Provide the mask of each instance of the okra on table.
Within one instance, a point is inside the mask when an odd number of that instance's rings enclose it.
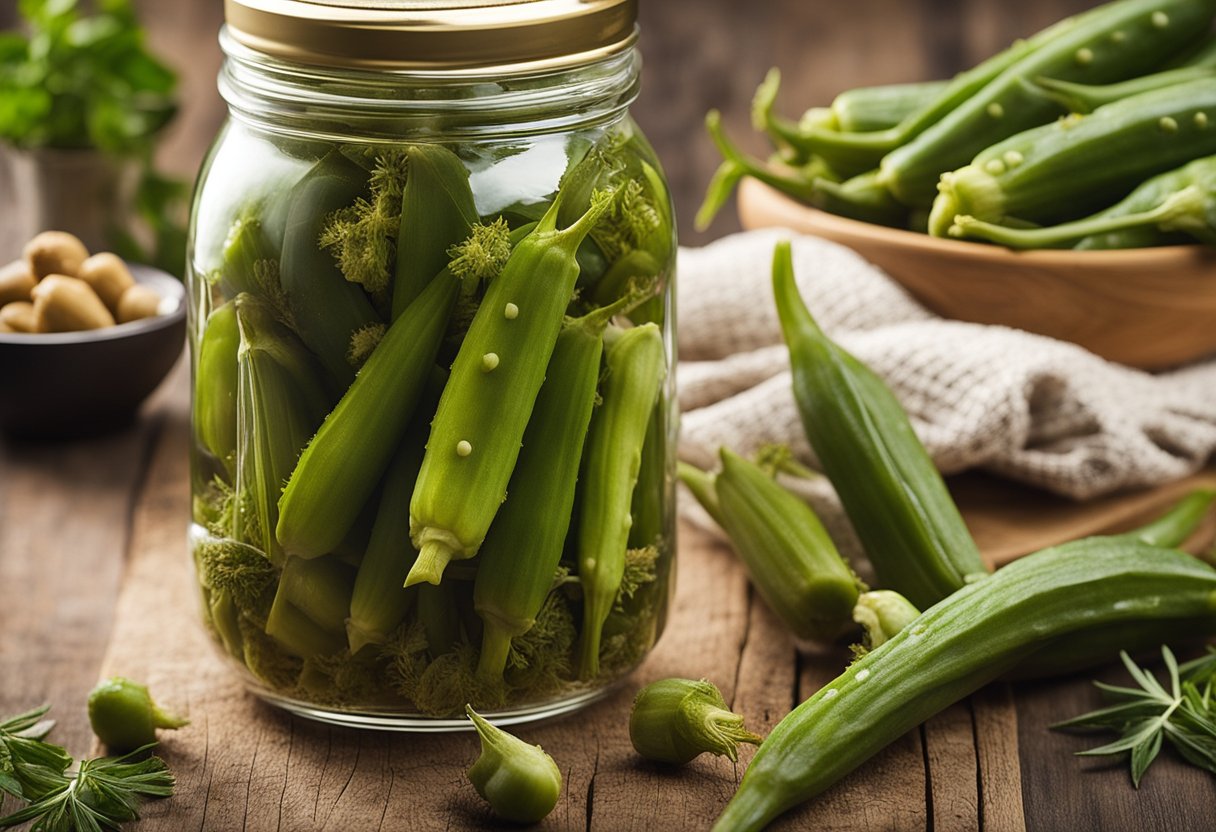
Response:
[[[1128,541],[1094,537],[1029,555],[963,588],[926,611],[887,642],[872,650],[783,719],[760,746],[737,791],[713,828],[719,832],[741,832],[761,829],[787,810],[823,792],[902,734],[1053,643],[1083,642],[1086,630],[1105,625],[1174,625],[1176,633],[1190,635],[1197,621],[1209,633],[1216,630],[1216,569],[1184,553]]]
[[[914,431],[903,408],[879,377],[823,334],[800,296],[795,282],[789,243],[781,242],[774,251],[773,284],[780,321],[790,354],[794,394],[806,435],[862,543],[882,587],[898,591],[920,608],[928,607],[988,571],[941,476]]]

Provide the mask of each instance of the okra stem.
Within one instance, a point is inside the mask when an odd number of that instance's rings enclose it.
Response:
[[[1207,515],[1216,497],[1216,490],[1209,488],[1200,488],[1191,492],[1166,513],[1148,524],[1118,536],[1115,538],[1134,540],[1149,545],[1171,548],[1181,546],[1196,531]]]
[[[715,487],[716,479],[716,473],[705,471],[682,460],[677,462],[677,473],[680,480],[689,490],[697,501],[720,527],[725,528]]]

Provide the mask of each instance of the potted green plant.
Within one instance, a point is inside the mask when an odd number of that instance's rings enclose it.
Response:
[[[187,186],[156,173],[152,160],[156,139],[176,113],[177,75],[149,52],[130,0],[97,0],[86,10],[78,0],[19,0],[23,31],[0,32],[0,184],[0,199],[7,198],[12,225],[6,233],[10,247],[44,229],[57,228],[77,234],[91,250],[107,250],[181,274],[185,263],[184,212]]]

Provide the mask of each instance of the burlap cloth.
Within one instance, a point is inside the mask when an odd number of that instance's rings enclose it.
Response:
[[[771,290],[771,260],[775,241],[790,238],[798,285],[813,315],[834,339],[885,379],[910,415],[913,425],[941,470],[950,473],[976,467],[1075,499],[1084,499],[1119,490],[1150,486],[1180,478],[1202,467],[1216,450],[1216,359],[1155,375],[1112,364],[1076,346],[1016,330],[941,319],[922,307],[879,269],[842,246],[793,232],[767,229],[729,236],[701,249],[680,249],[678,293],[679,399],[683,413],[679,457],[702,467],[714,468],[721,444],[746,454],[771,441],[787,444],[798,458],[813,466],[815,461],[802,430],[791,391],[788,357],[780,332]],[[824,482],[798,485],[834,533],[851,538],[829,486]],[[693,521],[708,523],[688,498],[680,503]]]

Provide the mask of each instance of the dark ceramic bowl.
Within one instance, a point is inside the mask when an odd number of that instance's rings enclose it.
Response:
[[[147,266],[131,265],[135,280],[154,289],[163,298],[160,315],[103,329],[68,333],[26,334],[0,333],[0,429],[12,435],[42,438],[61,438],[99,434],[126,425],[132,420],[144,399],[156,388],[178,359],[184,345],[186,322],[185,290],[180,280]]]

